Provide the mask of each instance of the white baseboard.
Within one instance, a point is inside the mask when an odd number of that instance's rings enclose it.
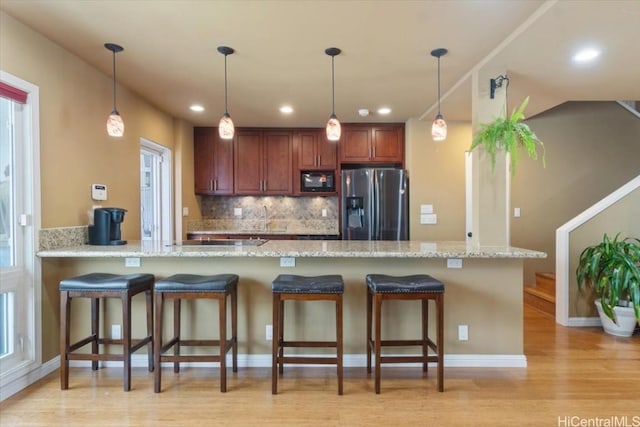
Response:
[[[525,355],[488,355],[484,354],[472,355],[465,355],[453,354],[444,356],[444,367],[466,367],[523,368],[527,368],[527,360]],[[266,368],[271,367],[271,354],[256,354],[254,355],[238,354],[238,366],[242,368]],[[351,354],[343,356],[343,367],[366,367],[366,354]],[[147,356],[144,354],[133,354],[131,363],[132,367],[147,367]],[[191,363],[187,362],[180,365],[184,366],[217,367],[220,363]],[[90,366],[90,361],[71,361],[69,366],[76,367],[86,367]],[[108,367],[123,367],[123,362],[111,361],[109,362],[101,362],[101,366]],[[420,363],[401,363],[393,365],[400,367],[419,367]],[[227,366],[231,366],[231,356],[227,355]],[[165,362],[162,366],[171,366],[173,362]],[[302,366],[317,366],[315,365],[299,365]],[[434,363],[429,366],[436,366]]]
[[[569,317],[568,321],[566,326],[573,327],[589,327],[602,326],[601,322],[599,317]]]
[[[56,357],[30,370],[25,374],[10,380],[0,386],[0,401],[2,401],[22,390],[60,367],[60,359],[58,355]]]

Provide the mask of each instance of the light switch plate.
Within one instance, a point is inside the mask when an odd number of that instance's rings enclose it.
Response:
[[[424,204],[420,205],[420,213],[423,214],[432,214],[433,212],[433,205],[431,204]]]
[[[242,216],[242,208],[234,208],[234,216]]]
[[[420,217],[420,224],[437,224],[437,215],[435,214],[421,214]]]

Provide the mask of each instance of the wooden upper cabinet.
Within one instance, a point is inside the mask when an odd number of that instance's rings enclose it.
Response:
[[[285,195],[292,194],[293,190],[292,182],[293,168],[293,161],[292,157],[293,149],[293,132],[269,131],[263,132],[263,147],[264,159],[263,178],[264,182],[263,187],[263,192],[267,194],[278,194]]]
[[[340,142],[341,148],[340,163],[381,163],[404,164],[404,124],[347,124],[343,126],[342,135]]]
[[[228,141],[220,139],[216,127],[200,127],[194,129],[194,184],[196,194],[207,195],[228,195],[233,194],[233,141]]]
[[[337,166],[337,152],[338,142],[327,141],[325,130],[315,130],[301,131],[297,133],[298,147],[298,170],[334,170]]]
[[[239,130],[236,134],[235,175],[235,195],[258,195],[262,194],[281,195],[287,195],[293,193],[292,182],[292,132],[286,131],[264,130]]]

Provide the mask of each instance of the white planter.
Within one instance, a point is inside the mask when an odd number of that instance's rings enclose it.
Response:
[[[599,298],[595,303],[599,314],[603,329],[608,333],[615,336],[625,337],[629,337],[633,334],[637,321],[635,317],[633,307],[623,307],[617,306],[613,308],[617,319],[617,324],[607,317],[603,311]]]

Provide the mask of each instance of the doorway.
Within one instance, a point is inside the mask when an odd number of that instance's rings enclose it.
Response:
[[[172,192],[171,181],[171,150],[161,145],[141,137],[140,162],[141,240],[161,242],[173,240],[172,229],[172,220],[171,197]]]

